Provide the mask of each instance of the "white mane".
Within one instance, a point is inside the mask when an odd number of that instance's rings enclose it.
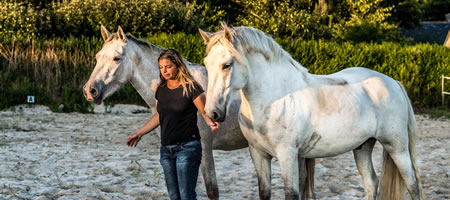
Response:
[[[299,63],[272,38],[268,36],[261,31],[253,28],[244,26],[231,28],[223,24],[223,30],[216,32],[211,38],[207,46],[206,52],[208,53],[212,47],[218,42],[222,43],[226,47],[234,54],[238,57],[242,57],[246,54],[254,52],[259,53],[263,55],[267,61],[284,60],[288,61],[292,66],[296,68],[301,72],[305,72],[309,71]],[[233,38],[232,42],[231,42],[225,38],[224,33],[225,30],[229,31],[233,34]]]

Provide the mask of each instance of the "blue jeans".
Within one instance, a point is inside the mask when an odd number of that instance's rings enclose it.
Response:
[[[166,185],[169,194],[170,200],[187,200],[196,199],[196,193],[195,191],[198,175],[202,154],[202,149],[200,141],[194,140],[178,145],[171,145],[161,146],[160,151],[160,162],[163,168],[165,177]]]

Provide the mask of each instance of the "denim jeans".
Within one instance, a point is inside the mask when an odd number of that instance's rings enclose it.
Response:
[[[170,200],[187,200],[196,199],[196,193],[195,191],[198,175],[202,154],[202,149],[200,141],[194,140],[178,145],[171,145],[161,146],[160,151],[160,162],[163,168],[165,177],[166,185],[169,194]]]

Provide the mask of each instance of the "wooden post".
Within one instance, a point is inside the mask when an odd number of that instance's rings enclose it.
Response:
[[[445,103],[445,95],[450,95],[450,91],[445,91],[445,83],[444,85],[445,79],[446,79],[450,80],[450,77],[447,77],[443,75],[441,76],[442,82],[442,87],[441,85],[442,89],[441,88],[442,96],[442,104],[444,107]]]
[[[449,30],[444,43],[443,45],[448,48],[450,48],[450,30]]]

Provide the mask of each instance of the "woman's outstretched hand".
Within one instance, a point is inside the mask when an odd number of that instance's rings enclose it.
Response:
[[[208,124],[211,128],[212,132],[216,132],[220,127],[220,123],[218,122],[211,122]]]
[[[127,145],[130,147],[136,147],[138,143],[141,139],[142,136],[140,134],[136,133],[135,133],[131,135],[130,135],[127,140]]]

